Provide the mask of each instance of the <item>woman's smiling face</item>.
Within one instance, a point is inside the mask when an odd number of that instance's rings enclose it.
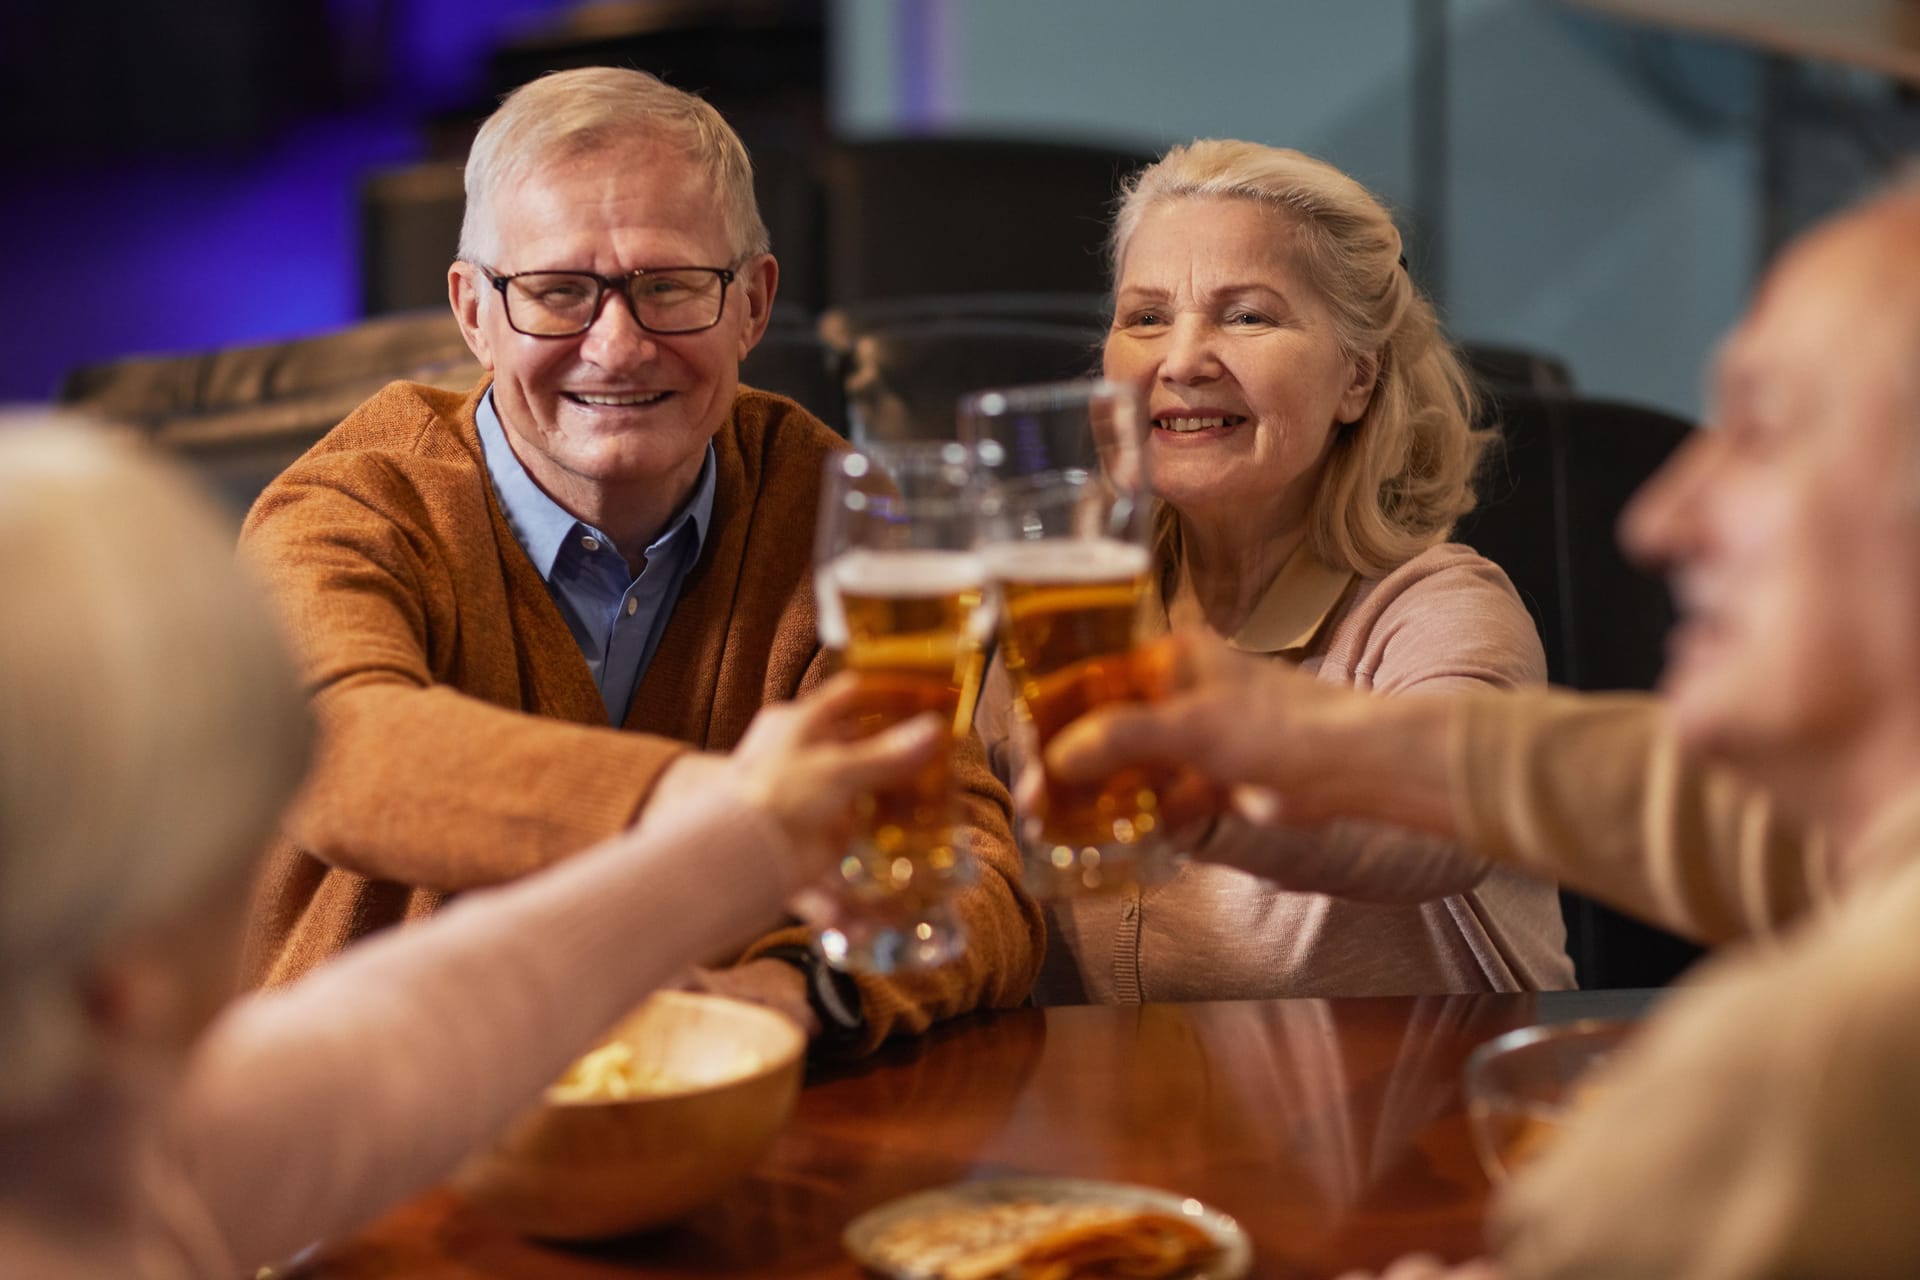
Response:
[[[1104,349],[1105,376],[1140,388],[1152,420],[1150,459],[1155,488],[1181,515],[1199,519],[1260,516],[1257,527],[1262,538],[1303,524],[1334,431],[1362,416],[1373,386],[1373,368],[1343,352],[1328,305],[1297,268],[1289,215],[1250,199],[1206,196],[1167,200],[1147,208],[1123,249],[1117,278],[1115,315]]]

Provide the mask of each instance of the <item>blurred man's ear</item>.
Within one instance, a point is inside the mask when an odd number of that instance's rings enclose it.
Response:
[[[749,323],[743,328],[737,354],[737,359],[744,360],[765,333],[770,319],[771,307],[777,292],[779,272],[777,261],[771,253],[756,256],[741,268],[736,282],[744,299],[748,304]]]

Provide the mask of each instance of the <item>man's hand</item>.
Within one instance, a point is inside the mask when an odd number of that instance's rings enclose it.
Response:
[[[1094,782],[1130,766],[1157,770],[1190,769],[1228,801],[1218,807],[1255,824],[1313,825],[1348,818],[1394,823],[1449,837],[1455,835],[1444,748],[1450,700],[1438,698],[1384,698],[1324,683],[1285,664],[1239,652],[1210,636],[1182,632],[1151,645],[1140,655],[1141,677],[1153,701],[1104,707],[1068,725],[1048,746],[1047,772],[1065,781]],[[1189,808],[1203,792],[1175,797],[1178,807]]]
[[[760,1005],[778,1012],[796,1023],[811,1041],[820,1034],[822,1027],[810,1004],[806,976],[797,966],[778,959],[756,959],[731,968],[717,969],[694,968],[683,981],[684,989],[722,996]]]

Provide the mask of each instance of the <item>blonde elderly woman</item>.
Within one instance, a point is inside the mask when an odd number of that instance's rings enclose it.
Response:
[[[1529,615],[1498,567],[1445,538],[1474,500],[1470,481],[1486,440],[1472,428],[1473,396],[1459,360],[1403,266],[1401,238],[1380,202],[1348,176],[1301,153],[1244,142],[1207,139],[1174,149],[1127,184],[1110,241],[1115,311],[1104,349],[1105,376],[1140,389],[1151,416],[1149,459],[1162,508],[1157,602],[1166,625],[1216,634],[1236,648],[1293,664],[1327,682],[1392,695],[1525,686],[1544,680],[1544,655]],[[1224,818],[1204,839],[1205,858],[1261,865],[1270,881],[1221,865],[1189,864],[1167,885],[1059,906],[1041,999],[1109,1002],[1535,989],[1572,984],[1554,886],[1490,866],[1452,843],[1354,822],[1300,829]],[[999,762],[1012,770],[1003,685],[984,702]]]
[[[12,602],[0,622],[0,1264],[7,1276],[176,1278],[243,1275],[433,1182],[502,1124],[640,996],[716,946],[735,942],[778,916],[786,897],[830,865],[832,841],[856,787],[911,772],[938,734],[928,726],[854,745],[833,737],[847,689],[831,685],[806,703],[762,711],[722,772],[686,803],[530,879],[468,896],[434,918],[372,940],[296,983],[217,1012],[232,984],[247,869],[307,761],[307,718],[270,621],[231,563],[231,534],[187,483],[129,445],[71,426],[0,426],[0,574]]]

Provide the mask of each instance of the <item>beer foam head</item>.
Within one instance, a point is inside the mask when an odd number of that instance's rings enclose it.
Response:
[[[844,649],[851,636],[841,598],[844,593],[858,596],[903,599],[940,597],[984,587],[987,571],[981,558],[973,552],[925,549],[872,550],[861,547],[834,558],[816,578],[817,630],[823,647]]]
[[[995,579],[1037,583],[1066,583],[1110,581],[1141,576],[1147,572],[1151,558],[1147,548],[1136,543],[1107,538],[1052,538],[990,545],[984,552],[987,569]]]
[[[857,548],[833,560],[830,570],[834,585],[842,592],[866,596],[905,598],[944,596],[982,586],[987,572],[979,556],[967,551],[912,549],[881,551]]]

